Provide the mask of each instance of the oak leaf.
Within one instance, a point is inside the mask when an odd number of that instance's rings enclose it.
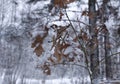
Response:
[[[35,40],[32,44],[31,46],[32,48],[36,47],[36,45],[40,43],[41,45],[43,41],[43,38],[39,35],[38,34],[35,38]]]
[[[39,56],[43,53],[41,52],[44,52],[44,50],[41,44],[39,44],[35,49],[34,51],[38,57]]]
[[[54,2],[54,6],[59,6],[60,8],[64,8],[66,5],[67,4],[74,2],[76,0],[54,0],[53,4]]]
[[[62,59],[63,56],[67,56],[64,54],[65,49],[70,46],[70,44],[62,43],[64,42],[60,43],[60,39],[55,46],[54,55],[57,59],[58,64]]]
[[[48,75],[49,75],[51,74],[51,70],[49,66],[45,64],[42,66],[43,72],[44,73]]]
[[[57,59],[58,64],[61,60],[62,58],[62,54],[63,53],[59,52],[59,49],[55,49],[54,54]]]

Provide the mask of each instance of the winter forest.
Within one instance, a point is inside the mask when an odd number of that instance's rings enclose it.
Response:
[[[0,84],[120,84],[120,0],[0,0]]]

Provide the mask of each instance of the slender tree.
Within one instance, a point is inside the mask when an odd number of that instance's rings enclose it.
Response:
[[[96,0],[89,0],[89,4],[88,2],[89,6],[89,19],[90,29],[89,30],[91,37],[92,42],[95,38],[97,41],[97,35],[93,32],[95,32],[96,24],[96,16],[95,11],[96,13],[96,7],[95,6]],[[99,69],[95,69],[96,64],[100,63],[99,62],[98,48],[97,46],[96,49],[92,52],[91,50],[90,57],[90,63],[91,61],[90,66],[92,74],[92,79],[93,79],[97,77],[98,77],[99,71]],[[91,46],[94,46],[94,44],[95,43],[91,42]]]
[[[106,67],[105,65],[106,78],[111,78],[112,74],[111,65],[111,58],[108,59],[108,57],[110,53],[110,48],[107,47],[107,45],[109,42],[109,34],[108,29],[104,35],[104,43],[105,57],[105,63]],[[108,0],[103,0],[102,11],[103,15],[102,13],[102,21],[101,21],[103,25],[106,20],[108,12],[107,11],[107,3],[110,1]],[[103,27],[107,29],[105,26]]]

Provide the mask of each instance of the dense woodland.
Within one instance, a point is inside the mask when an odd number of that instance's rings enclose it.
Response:
[[[0,84],[120,84],[120,0],[0,0]]]

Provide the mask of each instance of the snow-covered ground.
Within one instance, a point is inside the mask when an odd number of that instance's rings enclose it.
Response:
[[[15,84],[85,84],[83,83],[88,84],[90,83],[88,79],[89,78],[85,78],[84,80],[80,78],[75,78],[69,79],[71,78],[66,78],[52,79],[43,80],[37,79],[25,79],[21,80],[20,78],[16,80]],[[6,84],[4,83],[6,82],[3,83],[3,78],[0,78],[1,82],[0,80],[0,84]]]

